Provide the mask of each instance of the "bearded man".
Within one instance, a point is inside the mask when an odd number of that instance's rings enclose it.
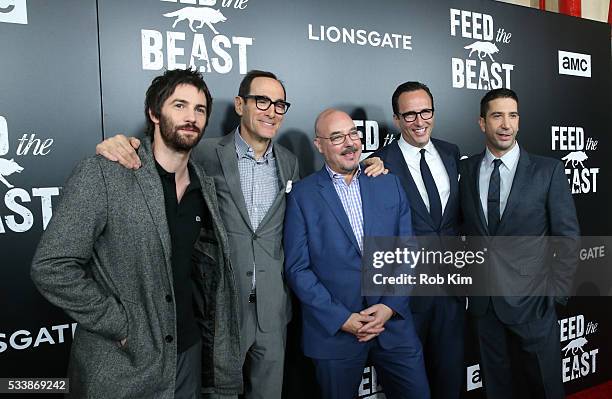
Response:
[[[65,185],[62,198],[47,229],[43,235],[33,261],[32,278],[42,295],[61,308],[78,323],[71,351],[69,371],[71,397],[83,398],[133,398],[137,397],[174,398],[199,398],[204,391],[230,396],[242,392],[238,324],[238,300],[229,258],[227,234],[221,221],[213,179],[189,159],[192,149],[200,141],[211,113],[212,97],[200,73],[189,70],[173,70],[155,78],[147,91],[145,103],[149,140],[145,140],[138,153],[143,166],[137,170],[127,169],[100,156],[89,158],[81,162]]]

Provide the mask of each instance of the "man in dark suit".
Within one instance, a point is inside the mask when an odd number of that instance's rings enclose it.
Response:
[[[568,301],[564,296],[569,290],[577,262],[576,250],[579,227],[562,162],[528,153],[517,144],[516,137],[519,126],[518,98],[512,90],[503,88],[490,91],[481,100],[479,125],[485,135],[486,147],[484,152],[462,161],[460,191],[464,224],[463,231],[467,236],[484,237],[489,248],[489,261],[486,266],[486,295],[470,297],[468,310],[473,318],[479,341],[484,385],[487,397],[496,399],[513,398],[564,398],[561,370],[559,331],[553,298],[562,303]],[[546,241],[549,235],[563,240],[560,246]]]
[[[285,272],[288,283],[302,304],[302,337],[304,354],[314,360],[317,378],[325,399],[355,398],[368,356],[376,367],[386,395],[389,399],[404,398],[424,399],[429,397],[420,344],[413,326],[408,296],[361,296],[361,259],[363,248],[363,238],[369,236],[408,236],[412,234],[409,204],[398,179],[392,175],[370,178],[361,173],[359,162],[361,147],[359,134],[349,114],[329,108],[317,117],[315,145],[325,158],[325,167],[296,184],[288,197],[284,228]]]
[[[431,137],[435,121],[433,96],[427,86],[419,82],[405,82],[397,87],[392,97],[393,116],[395,125],[401,132],[401,137],[373,154],[381,158],[390,172],[398,176],[410,201],[413,231],[416,236],[431,236],[426,238],[428,246],[449,244],[450,238],[458,236],[459,212],[458,165],[459,151],[456,145]],[[463,372],[465,301],[447,292],[440,292],[439,296],[413,296],[410,303],[416,329],[423,346],[425,362],[432,398],[445,399],[458,399],[461,391]],[[435,243],[434,237],[446,237]]]

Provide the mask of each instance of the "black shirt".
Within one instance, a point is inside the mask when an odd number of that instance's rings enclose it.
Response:
[[[180,202],[177,202],[175,174],[168,172],[156,162],[156,166],[161,179],[164,195],[166,215],[171,239],[172,266],[177,328],[177,352],[181,353],[188,349],[200,339],[200,332],[196,322],[193,306],[192,271],[192,263],[191,258],[194,245],[199,235],[201,227],[210,223],[210,214],[200,190],[201,186],[197,176],[190,166],[188,168],[190,183],[186,189]],[[171,300],[170,295],[166,299]]]

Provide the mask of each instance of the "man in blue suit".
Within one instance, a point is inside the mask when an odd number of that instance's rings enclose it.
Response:
[[[393,174],[370,178],[360,172],[361,143],[358,132],[350,116],[338,110],[327,109],[318,116],[315,126],[316,136],[314,144],[325,159],[325,166],[318,172],[297,183],[288,197],[284,228],[285,272],[288,283],[302,303],[302,336],[304,353],[314,361],[318,381],[325,399],[353,399],[357,393],[364,367],[368,358],[374,363],[386,395],[389,399],[404,398],[424,399],[429,397],[421,347],[412,322],[408,297],[393,296],[365,297],[361,295],[361,260],[364,236],[408,236],[412,235],[409,203],[398,179]]]
[[[485,136],[486,150],[461,162],[461,203],[464,222],[463,229],[468,238],[475,237],[488,243],[490,260],[487,265],[485,283],[491,296],[471,296],[468,311],[473,318],[479,342],[484,385],[487,398],[501,399],[522,398],[563,399],[564,395],[561,370],[561,358],[555,301],[566,304],[577,262],[579,227],[575,209],[562,162],[528,153],[515,141],[519,126],[518,97],[512,90],[503,88],[490,91],[482,98],[479,125]]]
[[[418,82],[405,82],[397,87],[392,97],[394,123],[401,133],[401,137],[372,155],[381,158],[389,170],[399,178],[410,202],[413,232],[417,236],[426,236],[427,246],[437,245],[450,249],[446,246],[452,243],[452,237],[458,236],[459,218],[459,200],[458,173],[459,151],[456,145],[431,137],[435,119],[433,95],[425,84]],[[439,292],[439,296],[413,296],[410,304],[415,326],[423,347],[425,362],[432,399],[459,399],[464,371],[464,336],[465,300],[448,292]],[[436,237],[442,237],[436,242]]]

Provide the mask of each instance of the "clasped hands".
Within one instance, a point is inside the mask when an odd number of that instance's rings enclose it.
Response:
[[[358,313],[352,313],[342,326],[341,330],[351,334],[355,335],[359,342],[366,342],[376,337],[382,332],[384,331],[384,324],[393,316],[394,311],[386,305],[382,304],[375,304],[365,309]]]

